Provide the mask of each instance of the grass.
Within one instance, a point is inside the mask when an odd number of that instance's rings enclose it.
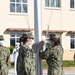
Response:
[[[43,68],[47,68],[48,66],[45,60],[42,61],[42,66]]]
[[[75,67],[75,61],[70,60],[66,61],[68,60],[64,60],[63,63],[63,67]],[[42,60],[42,66],[44,69],[48,67],[48,66],[45,60]],[[13,68],[14,63],[11,63],[11,67]]]
[[[66,61],[68,60],[64,60],[63,63],[63,67],[75,67],[75,61],[70,60]],[[47,68],[48,66],[45,60],[42,61],[42,66],[43,68]]]
[[[70,60],[68,61],[64,60],[63,63],[63,67],[75,67],[75,61]]]

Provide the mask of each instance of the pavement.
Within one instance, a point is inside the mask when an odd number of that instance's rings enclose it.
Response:
[[[75,75],[75,67],[70,67],[66,68],[67,67],[63,68],[64,74],[67,75]],[[9,71],[9,74],[7,75],[14,75],[14,69],[12,67]],[[43,69],[43,75],[47,75],[47,69]]]

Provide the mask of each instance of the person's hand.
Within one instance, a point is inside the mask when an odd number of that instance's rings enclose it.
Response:
[[[42,40],[41,42],[44,46],[47,42],[46,40]]]
[[[41,50],[43,50],[43,46],[48,42],[46,41],[42,41],[38,43],[38,48]]]

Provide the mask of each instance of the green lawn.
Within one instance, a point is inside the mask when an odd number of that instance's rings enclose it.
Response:
[[[63,61],[63,67],[75,67],[75,61],[70,60],[72,61],[65,61],[67,60]]]
[[[63,67],[75,67],[75,61],[69,60],[70,61],[64,60],[63,63]],[[43,68],[47,68],[48,66],[45,60],[42,61],[42,66]]]
[[[70,61],[64,60],[63,63],[63,67],[75,67],[75,61],[69,60]],[[43,68],[47,68],[48,66],[45,60],[42,60],[42,66]],[[11,67],[13,68],[14,63],[11,63],[12,66]]]

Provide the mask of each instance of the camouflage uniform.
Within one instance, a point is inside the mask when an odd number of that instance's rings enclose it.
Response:
[[[19,54],[17,60],[17,75],[35,75],[35,55],[33,49],[31,49],[28,45],[24,45],[22,46],[21,46],[19,50]]]
[[[7,48],[3,46],[1,50],[0,51],[0,75],[8,75],[8,71],[11,65],[10,62],[10,50]],[[1,42],[1,38],[0,36],[0,40]],[[0,43],[0,45],[1,45],[1,44]]]
[[[40,56],[42,59],[46,59],[46,61],[48,65],[48,75],[64,75],[63,72],[62,67],[63,53],[63,49],[61,45],[60,44],[55,46],[51,47],[49,43],[47,43],[46,46],[46,50],[42,52],[40,52]]]

